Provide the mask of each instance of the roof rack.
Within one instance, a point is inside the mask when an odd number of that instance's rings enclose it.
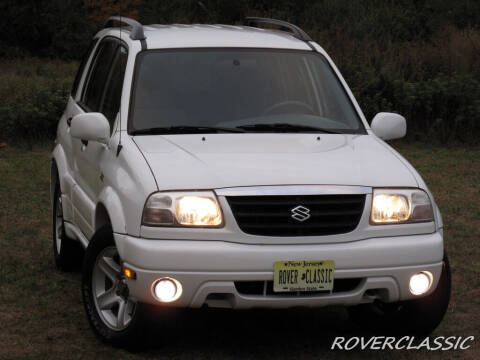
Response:
[[[263,24],[261,23],[275,25],[288,29],[292,32],[294,37],[298,38],[300,40],[308,42],[312,40],[309,35],[296,25],[281,20],[268,18],[254,17],[246,17],[245,20],[247,26],[250,26],[254,24]]]
[[[135,20],[127,17],[119,16],[110,16],[105,23],[103,28],[115,27],[113,25],[113,23],[117,22],[126,24],[131,27],[130,34],[130,38],[133,40],[143,40],[147,38],[144,34],[143,28],[142,24]]]

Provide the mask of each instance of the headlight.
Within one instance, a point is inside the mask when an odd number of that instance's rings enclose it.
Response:
[[[200,192],[161,192],[152,194],[147,201],[143,213],[142,220],[142,224],[149,226],[177,226],[210,227],[220,227],[223,223],[222,213],[216,197],[213,192],[205,191]]]
[[[371,213],[371,222],[375,224],[390,224],[410,222],[418,222],[433,221],[433,209],[429,197],[423,190],[417,189],[374,189]]]
[[[175,216],[178,222],[182,225],[205,226],[219,226],[222,222],[222,218],[219,206],[215,198],[199,196],[184,196],[176,200]]]

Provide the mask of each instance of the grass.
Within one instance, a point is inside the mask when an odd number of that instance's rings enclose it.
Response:
[[[49,198],[49,158],[50,146],[36,144],[31,151],[16,147],[0,148],[0,268],[0,359],[112,359],[177,358],[181,359],[280,358],[353,358],[367,359],[373,357],[394,359],[459,358],[476,359],[480,357],[480,350],[476,342],[470,350],[449,352],[405,351],[383,352],[329,352],[332,336],[350,334],[369,336],[348,321],[342,308],[325,309],[316,313],[314,317],[307,311],[268,312],[264,311],[232,312],[228,311],[194,311],[174,316],[166,332],[160,326],[151,330],[152,346],[147,352],[133,353],[108,347],[99,342],[89,328],[83,309],[80,292],[80,273],[61,273],[54,268],[51,246],[51,221]],[[442,211],[445,225],[446,248],[449,254],[453,271],[453,290],[451,303],[447,316],[434,334],[440,336],[475,336],[478,343],[480,316],[480,215],[480,148],[443,148],[424,145],[399,143],[394,145],[420,172],[432,191]]]

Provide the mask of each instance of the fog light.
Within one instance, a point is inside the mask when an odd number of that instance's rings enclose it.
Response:
[[[433,277],[431,273],[426,271],[424,271],[413,275],[410,279],[409,288],[410,288],[410,292],[414,295],[421,295],[427,292],[430,288],[432,283]]]
[[[182,287],[179,281],[175,279],[171,278],[161,278],[156,281],[153,285],[153,291],[155,296],[159,301],[164,302],[172,302],[180,298],[182,294]]]

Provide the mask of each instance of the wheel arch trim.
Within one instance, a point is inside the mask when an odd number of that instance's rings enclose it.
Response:
[[[51,160],[50,179],[50,191],[51,203],[53,204],[54,191],[58,180],[60,183],[60,187],[63,191],[66,187],[64,183],[65,183],[65,176],[68,172],[67,169],[68,169],[65,152],[60,144],[57,144],[52,152]]]
[[[111,224],[113,232],[122,233],[126,233],[126,221],[121,200],[115,190],[111,187],[107,186],[100,192],[95,211],[94,226],[96,231],[101,228],[109,222]]]
[[[50,170],[50,200],[53,207],[53,199],[56,185],[59,184],[63,198],[66,202],[64,205],[64,218],[69,221],[73,218],[73,214],[71,206],[72,192],[75,185],[71,170],[68,164],[66,155],[63,147],[59,144],[57,144],[52,152]]]

